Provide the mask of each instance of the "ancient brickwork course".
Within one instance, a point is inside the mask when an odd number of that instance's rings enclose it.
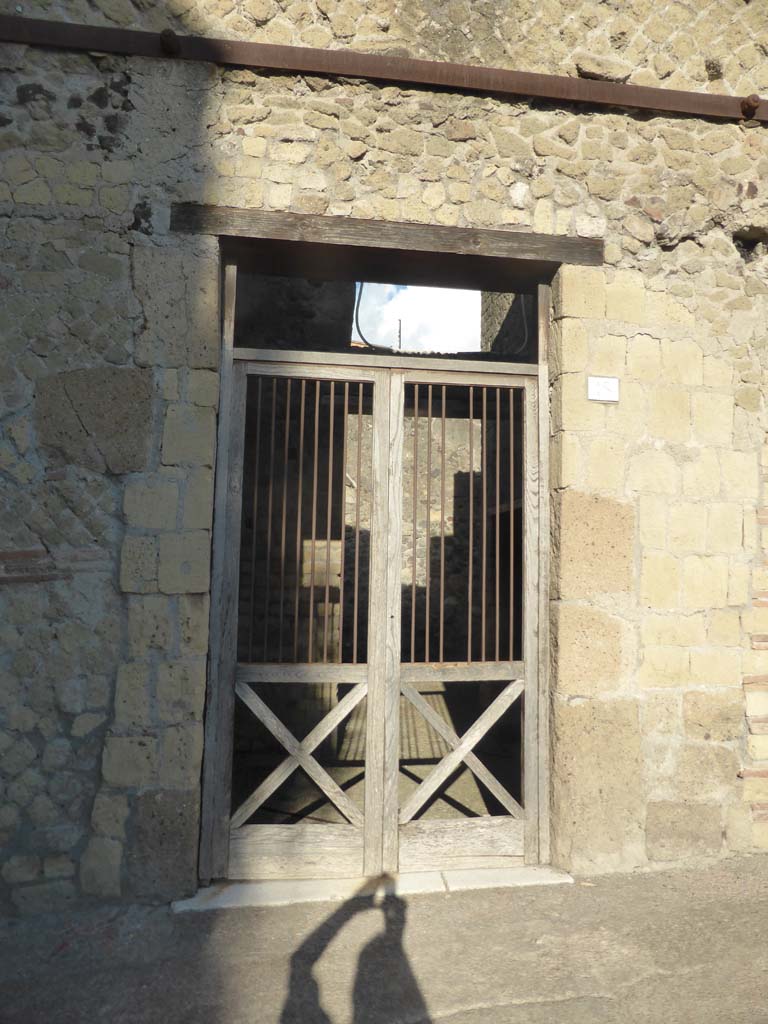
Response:
[[[34,912],[85,900],[168,899],[195,890],[218,388],[220,266],[216,239],[170,234],[170,204],[187,202],[453,226],[508,228],[606,239],[604,267],[563,267],[554,283],[551,353],[552,625],[552,837],[554,862],[575,872],[631,869],[768,848],[768,515],[763,510],[768,263],[768,134],[761,126],[573,108],[165,61],[0,46],[0,535],[0,910]],[[259,0],[135,4],[128,0],[25,3],[24,16],[215,34],[273,42],[345,47],[702,91],[768,94],[767,22],[763,5],[735,0],[655,3],[414,3]],[[618,405],[587,401],[587,375],[619,377]]]

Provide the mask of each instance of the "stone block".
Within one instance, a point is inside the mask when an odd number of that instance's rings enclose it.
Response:
[[[741,646],[741,623],[738,611],[730,609],[716,609],[709,614],[709,623],[707,631],[707,639],[710,644],[720,647],[735,646]]]
[[[604,319],[606,310],[606,291],[605,276],[602,269],[565,264],[560,268],[553,282],[553,304],[556,318],[569,317]]]
[[[625,337],[617,335],[604,335],[595,339],[590,346],[590,354],[588,368],[590,373],[599,375],[623,377],[625,371],[627,342]]]
[[[21,914],[36,914],[65,911],[70,909],[76,904],[78,897],[74,884],[68,880],[55,880],[33,885],[28,885],[15,889],[11,894],[11,900]]]
[[[724,451],[721,455],[721,463],[723,494],[729,500],[741,498],[757,498],[759,491],[758,462],[756,452]]]
[[[672,442],[685,443],[690,439],[691,425],[690,398],[688,393],[684,388],[656,387],[650,389],[648,409],[648,430],[653,437]]]
[[[616,272],[613,279],[606,287],[606,319],[633,323],[642,323],[644,318],[645,296],[642,274],[635,271],[620,271]]]
[[[202,720],[202,714],[205,697],[206,679],[206,661],[201,658],[191,661],[160,662],[157,669],[157,696],[158,714],[165,724],[177,723],[189,720]]]
[[[117,839],[125,839],[125,827],[129,810],[127,797],[123,794],[115,793],[102,789],[95,797],[91,815],[91,823],[93,831],[97,834]]]
[[[136,898],[158,900],[165,902],[193,894],[197,887],[197,863],[199,794],[197,790],[187,791],[150,791],[137,796],[133,815],[134,841],[127,853],[128,883],[131,895]]]
[[[745,803],[762,804],[768,804],[768,770],[762,768],[745,769],[743,773],[743,799]]]
[[[605,408],[606,418],[606,433],[626,437],[636,444],[638,433],[638,423],[644,423],[647,415],[646,411],[647,403],[644,385],[629,381],[622,381],[621,386],[620,402],[613,404],[606,404]]]
[[[659,341],[647,334],[640,334],[629,340],[627,348],[627,375],[639,381],[656,383],[661,377],[661,350]]]
[[[208,370],[190,370],[188,378],[188,397],[190,402],[195,405],[216,408],[218,404],[219,386],[219,380],[218,373]]]
[[[597,431],[603,429],[605,421],[605,409],[602,404],[590,401],[587,397],[587,382],[584,374],[567,373],[557,378],[553,386],[552,397],[552,408],[553,420],[559,429],[577,431],[582,430]]]
[[[187,724],[170,726],[162,731],[160,743],[161,769],[161,778],[164,785],[182,789],[199,785],[203,744],[203,733],[202,726],[200,722]]]
[[[738,689],[722,691],[692,691],[683,695],[683,713],[686,734],[693,739],[728,742],[740,739],[745,729],[745,712],[743,696]]]
[[[745,683],[744,688],[746,714],[752,718],[768,717],[768,683]]]
[[[623,484],[626,471],[626,444],[621,438],[609,436],[594,439],[589,446],[587,472],[587,489],[591,492],[607,491],[616,493],[623,490]]]
[[[620,688],[628,671],[635,645],[628,624],[599,610],[582,605],[562,604],[556,607],[555,632],[557,647],[556,685],[559,692],[571,695],[592,696]]]
[[[555,703],[553,721],[552,814],[553,860],[556,865],[578,873],[630,870],[644,861],[642,821],[644,802],[641,738],[637,703],[630,700],[587,701]]]
[[[146,467],[149,447],[152,405],[152,376],[149,370],[131,368],[98,367],[59,373],[45,378],[38,383],[35,414],[39,437],[42,444],[59,452],[64,460],[100,472],[107,470],[116,474],[140,471]]]
[[[668,452],[656,450],[649,450],[636,455],[630,460],[628,478],[628,486],[630,490],[656,494],[676,495],[680,487],[680,471],[673,458]]]
[[[135,245],[133,255],[135,293],[143,309],[144,327],[137,341],[136,357],[144,366],[216,368],[220,341],[219,308],[219,274],[218,253],[201,256],[197,243],[186,248],[177,242],[173,246]]]
[[[748,603],[750,592],[751,567],[749,563],[738,562],[732,557],[730,563],[728,582],[728,604],[732,606],[742,606]]]
[[[668,503],[665,497],[654,495],[640,494],[637,501],[638,515],[638,529],[640,542],[643,546],[662,549],[666,547],[666,527]]]
[[[705,619],[703,614],[682,615],[678,614],[655,615],[645,614],[641,623],[641,639],[644,644],[687,647],[703,645],[705,641]]]
[[[713,800],[726,802],[733,799],[738,782],[739,763],[736,754],[730,749],[710,743],[691,743],[685,745],[680,752],[673,781],[676,795],[683,801]]]
[[[709,647],[691,651],[691,681],[699,685],[720,686],[738,686],[741,681],[741,653],[739,649]]]
[[[700,449],[698,457],[683,466],[683,492],[685,496],[695,498],[711,498],[719,495],[721,485],[719,460],[717,454],[713,448]]]
[[[725,606],[728,602],[728,588],[729,574],[728,559],[722,556],[703,556],[691,555],[683,558],[682,599],[682,607],[688,609],[709,609]]]
[[[180,653],[184,655],[207,655],[208,649],[210,604],[208,594],[191,594],[179,596],[179,619]]]
[[[668,862],[701,856],[711,856],[720,852],[723,838],[723,830],[721,820],[721,807],[717,804],[660,801],[648,804],[646,823],[646,848],[649,860],[656,862]]]
[[[161,535],[159,539],[159,555],[158,584],[161,591],[167,594],[190,593],[205,593],[209,587],[211,548],[210,534],[205,529],[180,533],[170,533]]]
[[[751,759],[758,762],[768,761],[768,734],[750,734],[748,737],[748,753]]]
[[[591,496],[575,491],[569,491],[562,494],[556,513],[560,548],[559,569],[559,593],[562,598],[586,598],[601,594],[630,592],[633,586],[635,514],[631,506],[607,498]]]
[[[121,551],[120,572],[120,589],[126,593],[149,593],[158,591],[158,552],[156,538],[144,536],[129,536],[124,539]]]
[[[664,339],[661,343],[661,352],[663,372],[663,378],[666,382],[697,386],[702,385],[703,375],[703,354],[699,345],[694,340],[674,340]]]
[[[184,494],[182,523],[184,530],[210,529],[212,524],[214,480],[212,468],[204,467],[199,467],[188,471],[186,487]]]
[[[129,598],[128,615],[128,628],[129,648],[131,656],[140,658],[145,656],[150,649],[168,650],[171,642],[172,632],[170,612],[168,598],[163,595],[148,595]]]
[[[641,705],[642,730],[644,734],[657,734],[667,736],[678,735],[681,731],[681,721],[680,698],[677,693],[669,692],[648,693]]]
[[[173,530],[176,525],[178,498],[178,485],[172,481],[155,480],[131,482],[127,485],[124,494],[124,512],[127,524],[132,527],[160,530]]]
[[[707,513],[708,517],[707,532],[707,551],[712,554],[723,553],[735,553],[743,550],[743,513],[742,506],[736,503],[712,503],[708,505]]]
[[[725,836],[728,849],[734,852],[747,852],[753,850],[752,821],[751,807],[743,804],[733,804],[726,809],[726,821]]]
[[[81,857],[79,874],[81,887],[84,893],[105,898],[121,896],[121,886],[122,844],[117,840],[100,836],[91,839]]]
[[[703,366],[703,383],[705,387],[716,388],[728,388],[732,386],[734,368],[732,359],[724,359],[709,355],[704,357]]]
[[[690,656],[687,648],[670,646],[655,646],[647,645],[644,650],[642,663],[638,675],[638,682],[641,687],[655,688],[664,687],[681,687],[688,684],[690,676]]]
[[[588,335],[586,326],[582,321],[568,317],[554,322],[552,333],[552,369],[555,374],[580,372],[586,370],[588,355]]]
[[[728,445],[732,442],[733,432],[734,404],[732,396],[709,392],[698,391],[692,395],[692,414],[694,438],[702,444],[711,444]]]
[[[151,727],[151,689],[149,665],[145,662],[132,662],[118,666],[114,706],[114,726],[120,731],[142,730]]]
[[[213,409],[194,405],[171,404],[167,409],[163,433],[162,448],[162,460],[165,465],[196,465],[213,466],[215,446],[216,416]]]
[[[129,788],[149,785],[155,778],[157,766],[157,741],[148,735],[139,737],[107,737],[104,744],[102,763],[102,774],[105,782],[112,786]]]
[[[1,874],[4,881],[10,885],[29,882],[33,881],[41,875],[41,863],[39,857],[28,855],[15,855],[9,857],[2,866]]]
[[[654,609],[671,609],[679,606],[680,568],[678,559],[665,552],[652,551],[643,554],[641,564],[641,575],[640,598],[646,607]]]
[[[668,544],[669,550],[675,553],[690,553],[703,554],[706,549],[707,525],[707,508],[698,503],[685,502],[671,505],[669,510],[668,529]]]

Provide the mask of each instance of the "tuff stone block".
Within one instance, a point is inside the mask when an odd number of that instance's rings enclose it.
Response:
[[[121,896],[121,881],[120,877],[122,857],[122,844],[117,840],[99,836],[91,839],[80,859],[80,884],[85,893],[106,898]]]
[[[162,444],[162,462],[167,465],[213,466],[216,418],[213,409],[200,406],[175,404],[170,405],[166,413]]]
[[[162,534],[159,539],[159,553],[158,584],[161,591],[167,594],[190,593],[205,593],[209,587],[211,548],[210,534],[205,529],[180,533],[172,533]]]
[[[629,626],[620,619],[588,606],[563,604],[557,607],[555,630],[557,641],[557,662],[556,683],[558,691],[572,695],[591,696],[619,689],[628,671],[634,647]]]
[[[718,853],[722,847],[723,835],[720,806],[716,804],[661,801],[648,804],[646,827],[646,849],[650,861],[670,862],[698,856],[710,856]]]
[[[633,507],[608,498],[596,497],[569,490],[562,495],[557,513],[560,544],[560,595],[563,599],[592,597],[599,594],[628,592],[632,587],[634,571],[634,550],[635,516]]]
[[[735,741],[742,736],[745,726],[743,696],[738,690],[714,691],[692,691],[683,695],[683,711],[686,733],[690,738],[722,742]]]
[[[555,865],[581,873],[610,870],[629,870],[645,860],[642,816],[644,801],[640,724],[637,704],[629,699],[555,704],[553,724],[553,857]]]

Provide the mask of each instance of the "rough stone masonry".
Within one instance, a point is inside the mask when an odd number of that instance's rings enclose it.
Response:
[[[763,510],[768,269],[768,135],[761,125],[499,100],[312,77],[1,45],[0,50],[0,428],[0,601],[1,909],[28,913],[84,901],[165,900],[194,890],[206,669],[213,462],[217,422],[219,262],[214,240],[169,234],[169,205],[178,201],[470,227],[505,227],[605,238],[606,265],[595,269],[564,267],[555,281],[551,374],[552,604],[552,836],[554,862],[575,872],[622,871],[768,849],[768,512]],[[23,15],[392,53],[737,95],[768,92],[768,20],[763,5],[730,0],[616,3],[518,0],[514,3],[369,0],[176,0],[150,5],[131,0],[29,0]],[[613,407],[586,401],[586,374],[618,376],[622,400]]]

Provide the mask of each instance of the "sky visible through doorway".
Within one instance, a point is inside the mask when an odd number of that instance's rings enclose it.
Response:
[[[369,283],[365,282],[359,309],[359,323],[365,339],[373,345],[394,351],[398,351],[398,327],[401,339],[400,350],[406,352],[476,352],[480,350],[480,292],[461,289]],[[360,340],[356,325],[353,330],[353,340]],[[359,292],[360,283],[356,284],[356,296]]]

